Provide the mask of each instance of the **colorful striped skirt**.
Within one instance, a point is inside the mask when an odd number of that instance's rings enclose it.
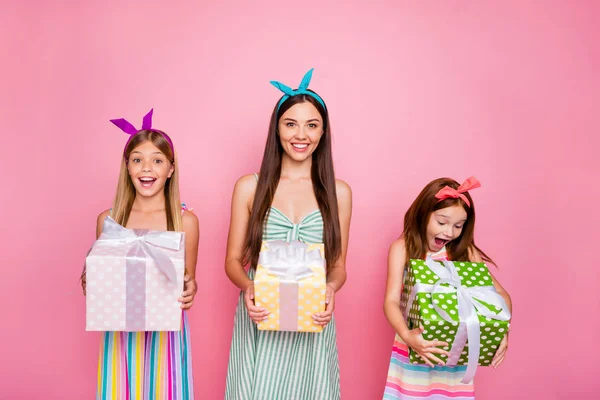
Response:
[[[194,400],[190,334],[187,313],[183,311],[181,331],[169,332],[102,332],[99,358],[97,400]]]
[[[420,399],[439,400],[471,400],[475,398],[473,383],[465,385],[460,382],[467,366],[439,366],[431,367],[421,364],[410,364],[408,357],[408,348],[400,337],[396,335],[392,352],[386,385],[383,400],[416,400]]]

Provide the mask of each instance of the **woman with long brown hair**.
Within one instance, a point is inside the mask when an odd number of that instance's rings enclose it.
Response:
[[[271,82],[285,94],[277,103],[272,114],[260,173],[240,177],[234,189],[225,267],[228,277],[241,291],[236,312],[227,379],[226,399],[252,400],[287,399],[338,399],[340,395],[335,323],[333,316],[335,294],[346,281],[345,261],[352,204],[350,187],[344,182],[335,179],[331,150],[331,130],[327,108],[321,97],[307,87],[313,74],[311,69],[305,76],[298,89],[294,90],[278,82]],[[325,327],[321,333],[258,330],[256,324],[268,318],[268,311],[255,305],[253,280],[262,242],[270,240],[299,241],[310,243],[323,243],[325,250],[327,282],[325,311],[312,314],[313,323]]]

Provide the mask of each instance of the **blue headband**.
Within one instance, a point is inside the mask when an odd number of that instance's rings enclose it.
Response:
[[[275,81],[270,81],[271,84],[285,94],[280,100],[277,106],[278,111],[280,107],[283,102],[285,102],[289,98],[293,96],[303,94],[308,95],[314,98],[325,108],[326,108],[325,104],[321,97],[315,93],[307,90],[311,80],[314,67],[305,74],[298,88],[299,89],[294,90],[287,86],[279,82]]]

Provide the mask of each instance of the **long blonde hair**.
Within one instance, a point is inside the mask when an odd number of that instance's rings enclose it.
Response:
[[[172,231],[183,231],[183,227],[178,179],[178,170],[175,154],[166,138],[167,136],[165,132],[154,130],[143,130],[133,136],[126,148],[122,159],[117,189],[111,212],[111,217],[118,223],[123,226],[127,224],[136,194],[136,191],[128,172],[126,159],[127,161],[131,153],[136,147],[144,142],[149,141],[153,143],[168,159],[174,165],[174,170],[170,178],[168,178],[164,188],[165,200],[165,207],[167,219],[167,230]]]

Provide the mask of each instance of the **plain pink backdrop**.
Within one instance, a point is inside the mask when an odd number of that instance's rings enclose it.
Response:
[[[87,249],[93,241],[96,215],[111,205],[125,136],[107,120],[124,116],[137,125],[149,108],[155,107],[155,124],[173,137],[180,161],[182,198],[194,208],[202,226],[198,267],[199,293],[191,317],[196,398],[223,398],[235,303],[238,293],[223,271],[231,192],[236,178],[259,169],[269,117],[280,93],[267,82],[273,79],[295,86],[310,67],[316,67],[311,86],[325,98],[331,112],[336,173],[353,187],[354,207],[347,264],[348,282],[336,298],[342,399],[362,400],[381,399],[394,335],[382,312],[388,245],[400,234],[404,212],[426,182],[444,175],[460,180],[475,174],[484,186],[472,194],[478,211],[477,243],[501,265],[497,276],[512,295],[515,311],[508,358],[499,370],[479,368],[476,380],[479,399],[589,399],[598,389],[599,272],[591,257],[597,254],[599,217],[594,203],[600,196],[597,184],[600,46],[597,26],[600,8],[594,1],[351,1],[253,2],[243,1],[168,1],[3,2],[1,15],[0,118],[3,145],[0,219],[2,251],[0,357],[0,399],[92,399],[95,393],[99,334],[85,332],[84,300],[77,281]]]

